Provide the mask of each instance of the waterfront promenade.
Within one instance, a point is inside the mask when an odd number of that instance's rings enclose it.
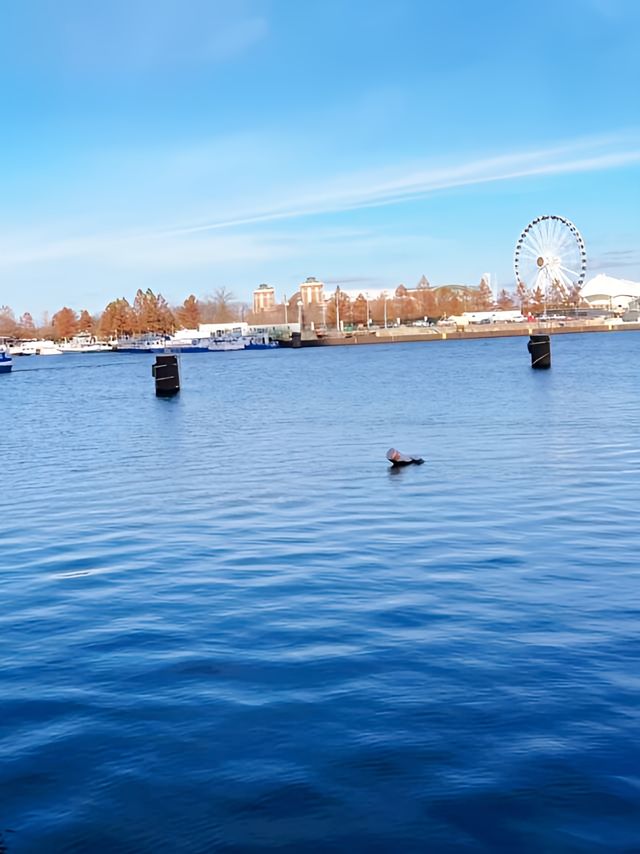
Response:
[[[574,320],[531,323],[501,323],[458,326],[445,324],[428,327],[416,327],[406,326],[357,330],[341,333],[334,330],[329,331],[321,338],[317,339],[314,332],[303,332],[303,342],[313,341],[327,345],[346,345],[398,343],[495,338],[522,337],[534,334],[600,333],[609,332],[640,331],[640,322],[628,323],[614,319]]]

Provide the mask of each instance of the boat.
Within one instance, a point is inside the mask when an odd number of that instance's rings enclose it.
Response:
[[[60,346],[64,353],[70,353],[75,354],[111,351],[113,349],[110,344],[98,341],[94,336],[88,333],[80,333],[67,342],[62,343]]]
[[[250,350],[255,350],[274,349],[279,347],[279,341],[271,338],[267,333],[254,333],[248,336],[243,336],[248,340],[245,345],[245,349]]]
[[[172,336],[145,336],[133,339],[120,339],[114,349],[121,353],[181,354],[188,353],[221,352],[272,349],[278,347],[278,342],[273,340],[265,333],[251,333],[231,332],[224,334],[218,334],[214,332],[203,334],[195,330],[182,330]]]
[[[59,355],[63,353],[63,349],[50,340],[38,339],[40,340],[31,340],[19,342],[11,348],[11,355],[18,356],[40,355],[44,356]]]
[[[144,335],[118,339],[111,349],[120,353],[164,353],[169,336],[153,335]]]
[[[4,344],[0,344],[0,374],[4,373],[8,373],[12,370],[13,362],[11,354],[9,348]]]
[[[278,346],[278,342],[271,340],[267,334],[238,334],[199,336],[186,336],[182,333],[178,333],[167,341],[164,349],[164,353],[191,353],[273,349]]]
[[[163,352],[168,354],[235,351],[245,349],[244,344],[240,337],[231,335],[221,336],[195,337],[188,337],[183,334],[178,334],[169,339],[165,344]]]

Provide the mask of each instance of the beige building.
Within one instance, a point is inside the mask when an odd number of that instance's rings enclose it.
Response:
[[[324,300],[324,294],[323,292],[324,284],[313,277],[308,277],[304,283],[300,284],[299,289],[300,297],[304,306],[317,305],[323,304]]]
[[[275,290],[273,287],[263,283],[253,291],[253,313],[260,313],[273,309],[275,306]]]

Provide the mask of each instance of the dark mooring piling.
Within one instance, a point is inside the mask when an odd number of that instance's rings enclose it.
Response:
[[[178,360],[176,355],[157,355],[155,363],[152,367],[152,374],[155,379],[156,396],[171,396],[177,394],[180,389],[180,385]]]
[[[537,369],[546,369],[551,367],[551,355],[550,336],[545,334],[531,334],[527,347],[531,357],[531,367]]]

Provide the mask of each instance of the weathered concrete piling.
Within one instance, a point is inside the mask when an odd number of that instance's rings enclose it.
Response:
[[[528,350],[531,355],[531,367],[537,369],[547,369],[551,367],[551,355],[550,336],[545,334],[532,334],[527,346]]]
[[[155,364],[152,367],[152,374],[155,379],[156,396],[171,396],[177,394],[180,389],[180,385],[178,360],[176,355],[157,355]]]

